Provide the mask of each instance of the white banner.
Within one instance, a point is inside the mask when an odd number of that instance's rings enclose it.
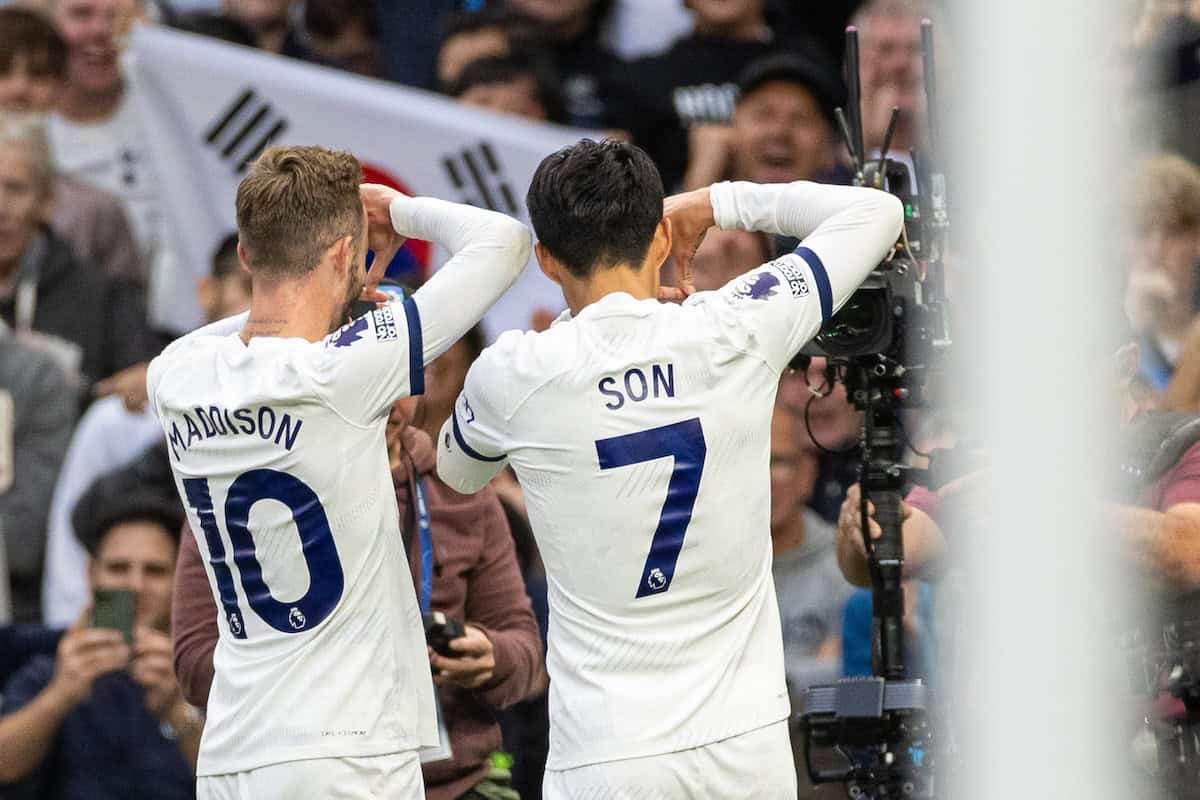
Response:
[[[363,163],[368,180],[390,184],[410,194],[439,197],[502,211],[529,223],[523,197],[536,166],[550,152],[597,133],[538,123],[463,106],[447,98],[160,27],[141,26],[133,33],[129,71],[152,159],[160,181],[174,245],[182,266],[169,275],[153,275],[151,302],[160,318],[179,320],[181,330],[200,322],[194,286],[210,269],[211,256],[221,239],[235,228],[235,192],[247,167],[267,144],[317,145],[351,152]],[[484,318],[489,341],[508,328],[528,329],[531,313],[540,308],[556,313],[565,307],[558,287],[543,276],[532,260],[519,282]],[[446,254],[414,242],[412,256],[430,271],[442,263]]]

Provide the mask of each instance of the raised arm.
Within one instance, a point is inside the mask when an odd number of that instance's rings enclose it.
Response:
[[[739,229],[791,236],[803,240],[796,252],[812,270],[821,293],[822,315],[827,317],[837,310],[887,254],[898,238],[903,222],[903,208],[897,197],[875,189],[828,185],[801,181],[788,184],[757,184],[746,182],[726,182],[712,185],[710,195],[715,224],[724,229]]]
[[[434,241],[451,252],[452,256],[414,295],[411,301],[417,308],[423,361],[427,364],[446,350],[482,318],[485,313],[515,282],[528,262],[533,237],[525,225],[500,213],[431,198],[411,198],[396,192],[389,205],[392,224],[397,233],[406,237]],[[413,320],[408,321],[412,338]]]

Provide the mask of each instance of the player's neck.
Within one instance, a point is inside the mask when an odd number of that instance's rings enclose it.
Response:
[[[320,341],[330,333],[330,321],[334,312],[328,300],[329,293],[315,281],[301,282],[254,282],[250,313],[240,335],[245,342],[256,337],[287,338],[300,338],[312,342]]]
[[[626,293],[638,300],[656,298],[658,294],[657,271],[619,265],[595,271],[587,280],[573,280],[564,281],[562,286],[565,298],[573,316],[578,314],[581,310],[611,294]]]
[[[803,514],[798,510],[780,529],[773,528],[771,532],[773,551],[773,555],[777,556],[795,549],[803,545],[805,537],[805,526]]]

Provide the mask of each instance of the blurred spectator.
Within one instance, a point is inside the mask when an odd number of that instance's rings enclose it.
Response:
[[[509,14],[489,9],[472,13],[464,12],[449,16],[443,24],[442,35],[436,58],[437,84],[446,91],[455,84],[464,68],[472,62],[486,57],[510,55],[513,50],[512,37],[518,22]]]
[[[147,406],[146,387],[146,363],[142,362],[101,383],[98,390],[110,395],[96,401],[83,416],[70,442],[50,506],[42,596],[46,624],[65,627],[75,620],[88,601],[86,581],[87,555],[75,535],[71,513],[80,494],[100,476],[129,462],[153,442],[162,440],[163,434],[156,417]],[[209,323],[243,312],[250,304],[250,274],[242,269],[237,254],[237,235],[232,233],[221,244],[214,255],[212,273],[197,284],[197,297]]]
[[[40,622],[38,596],[46,538],[47,510],[78,408],[75,395],[68,387],[61,370],[50,356],[19,342],[9,327],[0,320],[0,519],[7,574],[0,574],[0,580],[8,584],[13,620],[17,622]]]
[[[312,53],[303,45],[293,24],[292,10],[296,3],[292,0],[224,0],[224,10],[226,15],[244,25],[254,35],[256,46],[261,50],[303,60],[312,60]]]
[[[706,125],[693,127],[689,135],[689,163],[684,182],[684,189],[697,188],[727,178],[764,183],[814,179],[834,165],[833,111],[838,97],[836,78],[822,65],[792,54],[777,54],[752,62],[740,75],[738,96],[730,126]]]
[[[881,148],[893,107],[899,108],[900,116],[890,149],[895,156],[903,155],[919,144],[918,137],[925,111],[923,88],[920,29],[922,19],[931,15],[934,9],[923,0],[868,0],[852,19],[859,31],[860,49],[860,71],[864,144],[868,154]],[[938,25],[940,41],[944,36],[945,26]]]
[[[1200,138],[1195,135],[1196,121],[1200,114],[1200,64],[1195,55],[1200,45],[1200,4],[1173,0],[1143,0],[1138,8],[1130,7],[1137,15],[1129,27],[1130,37],[1127,43],[1132,55],[1131,85],[1134,95],[1132,99],[1141,113],[1130,115],[1123,103],[1121,121],[1126,124],[1132,119],[1139,129],[1131,132],[1131,143],[1140,148],[1151,142],[1160,149],[1181,153],[1193,161],[1200,161]]]
[[[490,756],[502,743],[493,711],[545,690],[541,643],[528,597],[525,593],[506,519],[495,494],[489,490],[475,495],[461,495],[445,486],[436,475],[434,441],[409,423],[418,398],[405,398],[394,403],[387,431],[390,464],[412,572],[420,587],[421,561],[416,507],[418,490],[425,495],[433,554],[431,609],[466,623],[467,636],[454,640],[465,653],[461,659],[430,655],[454,759],[423,766],[426,795],[432,800],[506,798],[506,779],[491,769]],[[218,640],[217,611],[195,537],[186,530],[181,549],[175,613],[176,663],[187,697],[199,705],[206,704],[213,677],[212,657]]]
[[[785,672],[793,709],[800,709],[803,691],[811,685],[835,680],[839,673],[840,635],[843,610],[852,588],[841,575],[837,562],[835,528],[807,507],[817,474],[817,453],[807,441],[801,416],[778,403],[772,419],[771,439],[771,532],[774,555],[773,571],[782,624],[785,658]]]
[[[379,77],[381,70],[378,21],[374,0],[306,0],[304,4],[304,27],[309,48],[321,62],[369,77]]]
[[[532,58],[521,56],[496,56],[479,59],[465,66],[450,92],[465,104],[540,121],[562,122],[564,115],[563,100],[560,87],[548,64],[541,64]]]
[[[749,64],[775,51],[800,48],[801,42],[781,42],[767,25],[762,0],[684,0],[693,15],[693,30],[662,55],[636,60],[622,71],[620,109],[627,119],[620,121],[655,160],[668,190],[679,185],[688,166],[688,132],[696,126],[729,124],[738,92],[738,78]],[[824,57],[814,44],[802,43],[808,59],[816,61]]]
[[[56,166],[62,172],[92,186],[112,193],[121,199],[147,267],[151,292],[179,267],[169,244],[161,196],[162,187],[152,168],[137,110],[122,76],[119,59],[133,20],[141,8],[137,0],[50,0],[53,20],[67,45],[66,81],[58,103],[58,113],[50,119],[49,135]],[[147,302],[154,325],[177,332],[196,322],[186,304],[179,306],[172,297],[151,295]]]
[[[127,590],[136,593],[136,620],[131,644],[117,631],[88,627],[88,614],[83,614],[60,640],[56,657],[36,656],[11,679],[5,691],[0,720],[0,782],[21,784],[12,793],[23,797],[127,800],[132,797],[194,798],[193,770],[202,727],[201,715],[184,701],[173,671],[168,627],[177,548],[183,515],[175,497],[142,487],[140,479],[125,473],[115,473],[97,482],[80,501],[75,513],[76,528],[92,556],[88,577],[92,590]]]
[[[35,656],[42,655],[53,655],[64,632],[36,624],[15,624],[0,627],[0,702],[3,696],[2,691],[13,675]]]
[[[509,6],[515,11],[526,16],[535,24],[534,43],[547,47],[562,81],[566,107],[566,122],[574,126],[596,128],[619,125],[620,120],[613,106],[616,74],[620,62],[600,41],[601,28],[613,4],[613,0],[509,0]]]
[[[52,201],[53,169],[41,119],[30,115],[0,114],[0,314],[19,334],[51,351],[68,372],[80,375],[87,385],[147,357],[153,345],[145,321],[145,307],[141,287],[128,279],[110,278],[94,267],[77,262],[70,246],[44,224]]]
[[[66,45],[48,19],[38,12],[18,7],[0,8],[0,112],[14,112],[48,114],[54,110],[66,79]],[[82,262],[99,265],[110,276],[145,282],[146,270],[130,225],[120,201],[113,195],[61,174],[55,174],[53,189],[53,206],[49,222],[53,230],[69,242]]]
[[[1186,346],[1190,349],[1197,343],[1200,332],[1193,332],[1200,299],[1197,272],[1200,267],[1200,169],[1179,155],[1163,155],[1143,161],[1136,166],[1128,194],[1132,237],[1125,263],[1129,265],[1125,305],[1126,314],[1139,339],[1138,378],[1156,392],[1165,391]],[[1188,383],[1195,383],[1192,389],[1200,389],[1194,370],[1189,369]],[[1173,394],[1198,395],[1180,386],[1176,386]]]

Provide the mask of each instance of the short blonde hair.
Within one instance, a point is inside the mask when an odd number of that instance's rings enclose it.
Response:
[[[1139,230],[1160,225],[1170,228],[1200,229],[1200,168],[1187,159],[1177,154],[1165,154],[1143,159],[1133,173],[1128,200],[1133,223]]]
[[[44,195],[48,195],[52,192],[53,180],[55,172],[47,136],[45,122],[42,115],[22,112],[0,112],[0,149],[7,149],[15,145],[22,147],[29,161],[39,192]]]
[[[299,276],[315,268],[327,248],[345,235],[359,237],[364,215],[359,189],[362,179],[361,165],[352,154],[316,147],[269,147],[257,160],[237,190],[236,207],[239,238],[252,272],[280,276]]]

